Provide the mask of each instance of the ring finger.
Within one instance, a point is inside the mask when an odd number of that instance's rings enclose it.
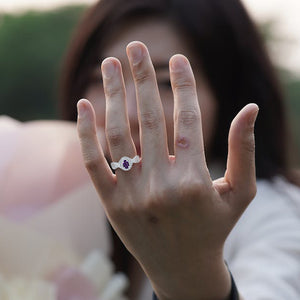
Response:
[[[132,158],[136,156],[136,150],[131,136],[126,104],[126,99],[124,81],[122,73],[122,68],[120,62],[115,58],[108,58],[103,61],[102,66],[103,81],[106,101],[106,135],[112,160],[114,162],[120,162],[122,167],[116,169],[116,174],[119,175],[123,174],[125,170],[129,170],[131,166],[130,158],[125,161],[119,161],[123,157]],[[122,181],[123,176],[118,176]],[[126,178],[128,178],[128,174],[126,174]]]

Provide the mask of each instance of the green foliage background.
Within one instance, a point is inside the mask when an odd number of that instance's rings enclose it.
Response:
[[[29,12],[18,15],[0,15],[0,115],[5,114],[22,121],[37,119],[53,119],[58,118],[57,105],[57,86],[62,58],[68,43],[72,30],[85,9],[85,6],[70,6],[51,11],[39,12]],[[296,78],[287,72],[280,72],[285,92],[291,119],[292,128],[296,137],[296,142],[300,148],[300,78]],[[261,28],[263,34],[268,39],[272,39],[272,26],[266,22]]]
[[[295,78],[291,77],[293,78],[287,78],[283,79],[284,85],[284,89],[286,96],[288,107],[288,113],[290,117],[290,125],[294,139],[294,141],[296,148],[295,154],[297,157],[298,162],[298,166],[300,166],[300,161],[299,163],[300,157],[300,78]]]
[[[58,114],[56,109],[57,105],[57,86],[60,69],[60,65],[72,31],[80,16],[83,12],[85,7],[81,6],[67,7],[56,10],[43,12],[30,12],[20,15],[0,15],[0,114],[5,114],[23,121],[35,119],[49,119],[56,118]]]

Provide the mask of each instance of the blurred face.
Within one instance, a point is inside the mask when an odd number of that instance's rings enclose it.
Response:
[[[202,115],[203,132],[206,149],[209,149],[213,135],[217,107],[213,94],[208,86],[199,66],[196,65],[196,58],[189,47],[186,39],[169,22],[156,18],[149,18],[138,22],[136,21],[128,23],[119,30],[112,33],[106,47],[103,52],[105,58],[111,56],[118,58],[121,61],[122,65],[126,89],[128,115],[130,122],[132,136],[139,154],[140,149],[138,120],[137,113],[137,108],[134,84],[125,50],[128,43],[136,40],[144,42],[149,50],[156,72],[158,85],[164,110],[168,136],[168,143],[170,154],[174,154],[173,137],[173,96],[170,83],[168,62],[171,56],[175,54],[183,54],[189,59],[192,65],[197,85],[198,97]],[[105,130],[105,99],[103,89],[100,78],[101,76],[100,64],[94,68],[95,70],[85,97],[91,101],[95,108],[97,119],[97,126],[101,129]],[[107,150],[106,145],[102,145],[106,152]],[[106,142],[102,140],[102,144]]]

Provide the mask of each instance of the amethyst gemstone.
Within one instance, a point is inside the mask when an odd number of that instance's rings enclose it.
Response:
[[[124,160],[123,165],[124,168],[127,169],[129,168],[129,162],[126,160]]]

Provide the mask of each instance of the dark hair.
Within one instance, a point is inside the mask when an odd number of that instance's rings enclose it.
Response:
[[[287,127],[283,101],[278,82],[258,31],[239,0],[106,0],[102,0],[88,10],[76,31],[66,57],[61,87],[61,108],[64,119],[75,121],[77,116],[76,107],[77,100],[83,97],[89,84],[89,75],[92,69],[103,59],[101,51],[106,43],[107,37],[111,30],[130,18],[143,15],[162,16],[180,27],[192,41],[191,46],[199,61],[211,88],[215,94],[219,107],[216,132],[210,154],[214,158],[221,161],[225,164],[227,156],[227,137],[231,121],[240,109],[249,102],[256,102],[260,108],[259,116],[256,123],[256,159],[257,177],[270,179],[277,174],[285,174],[287,170]],[[130,260],[127,255],[123,255],[118,268],[127,271]],[[114,251],[120,253],[118,241],[114,235]],[[113,260],[119,260],[116,255]]]
[[[249,102],[256,102],[260,108],[259,116],[256,125],[256,156],[257,178],[271,178],[277,174],[284,174],[287,168],[287,132],[284,107],[278,82],[258,32],[243,6],[239,0],[144,0],[102,0],[92,7],[87,13],[79,25],[71,43],[65,62],[61,88],[61,109],[65,120],[76,120],[76,101],[83,96],[89,83],[89,75],[91,70],[102,59],[101,50],[105,44],[107,35],[111,29],[125,19],[143,14],[156,15],[161,15],[177,23],[188,35],[193,42],[194,51],[198,56],[207,79],[217,99],[219,108],[216,132],[210,155],[219,161],[226,162],[227,152],[227,137],[231,121],[239,110]]]

